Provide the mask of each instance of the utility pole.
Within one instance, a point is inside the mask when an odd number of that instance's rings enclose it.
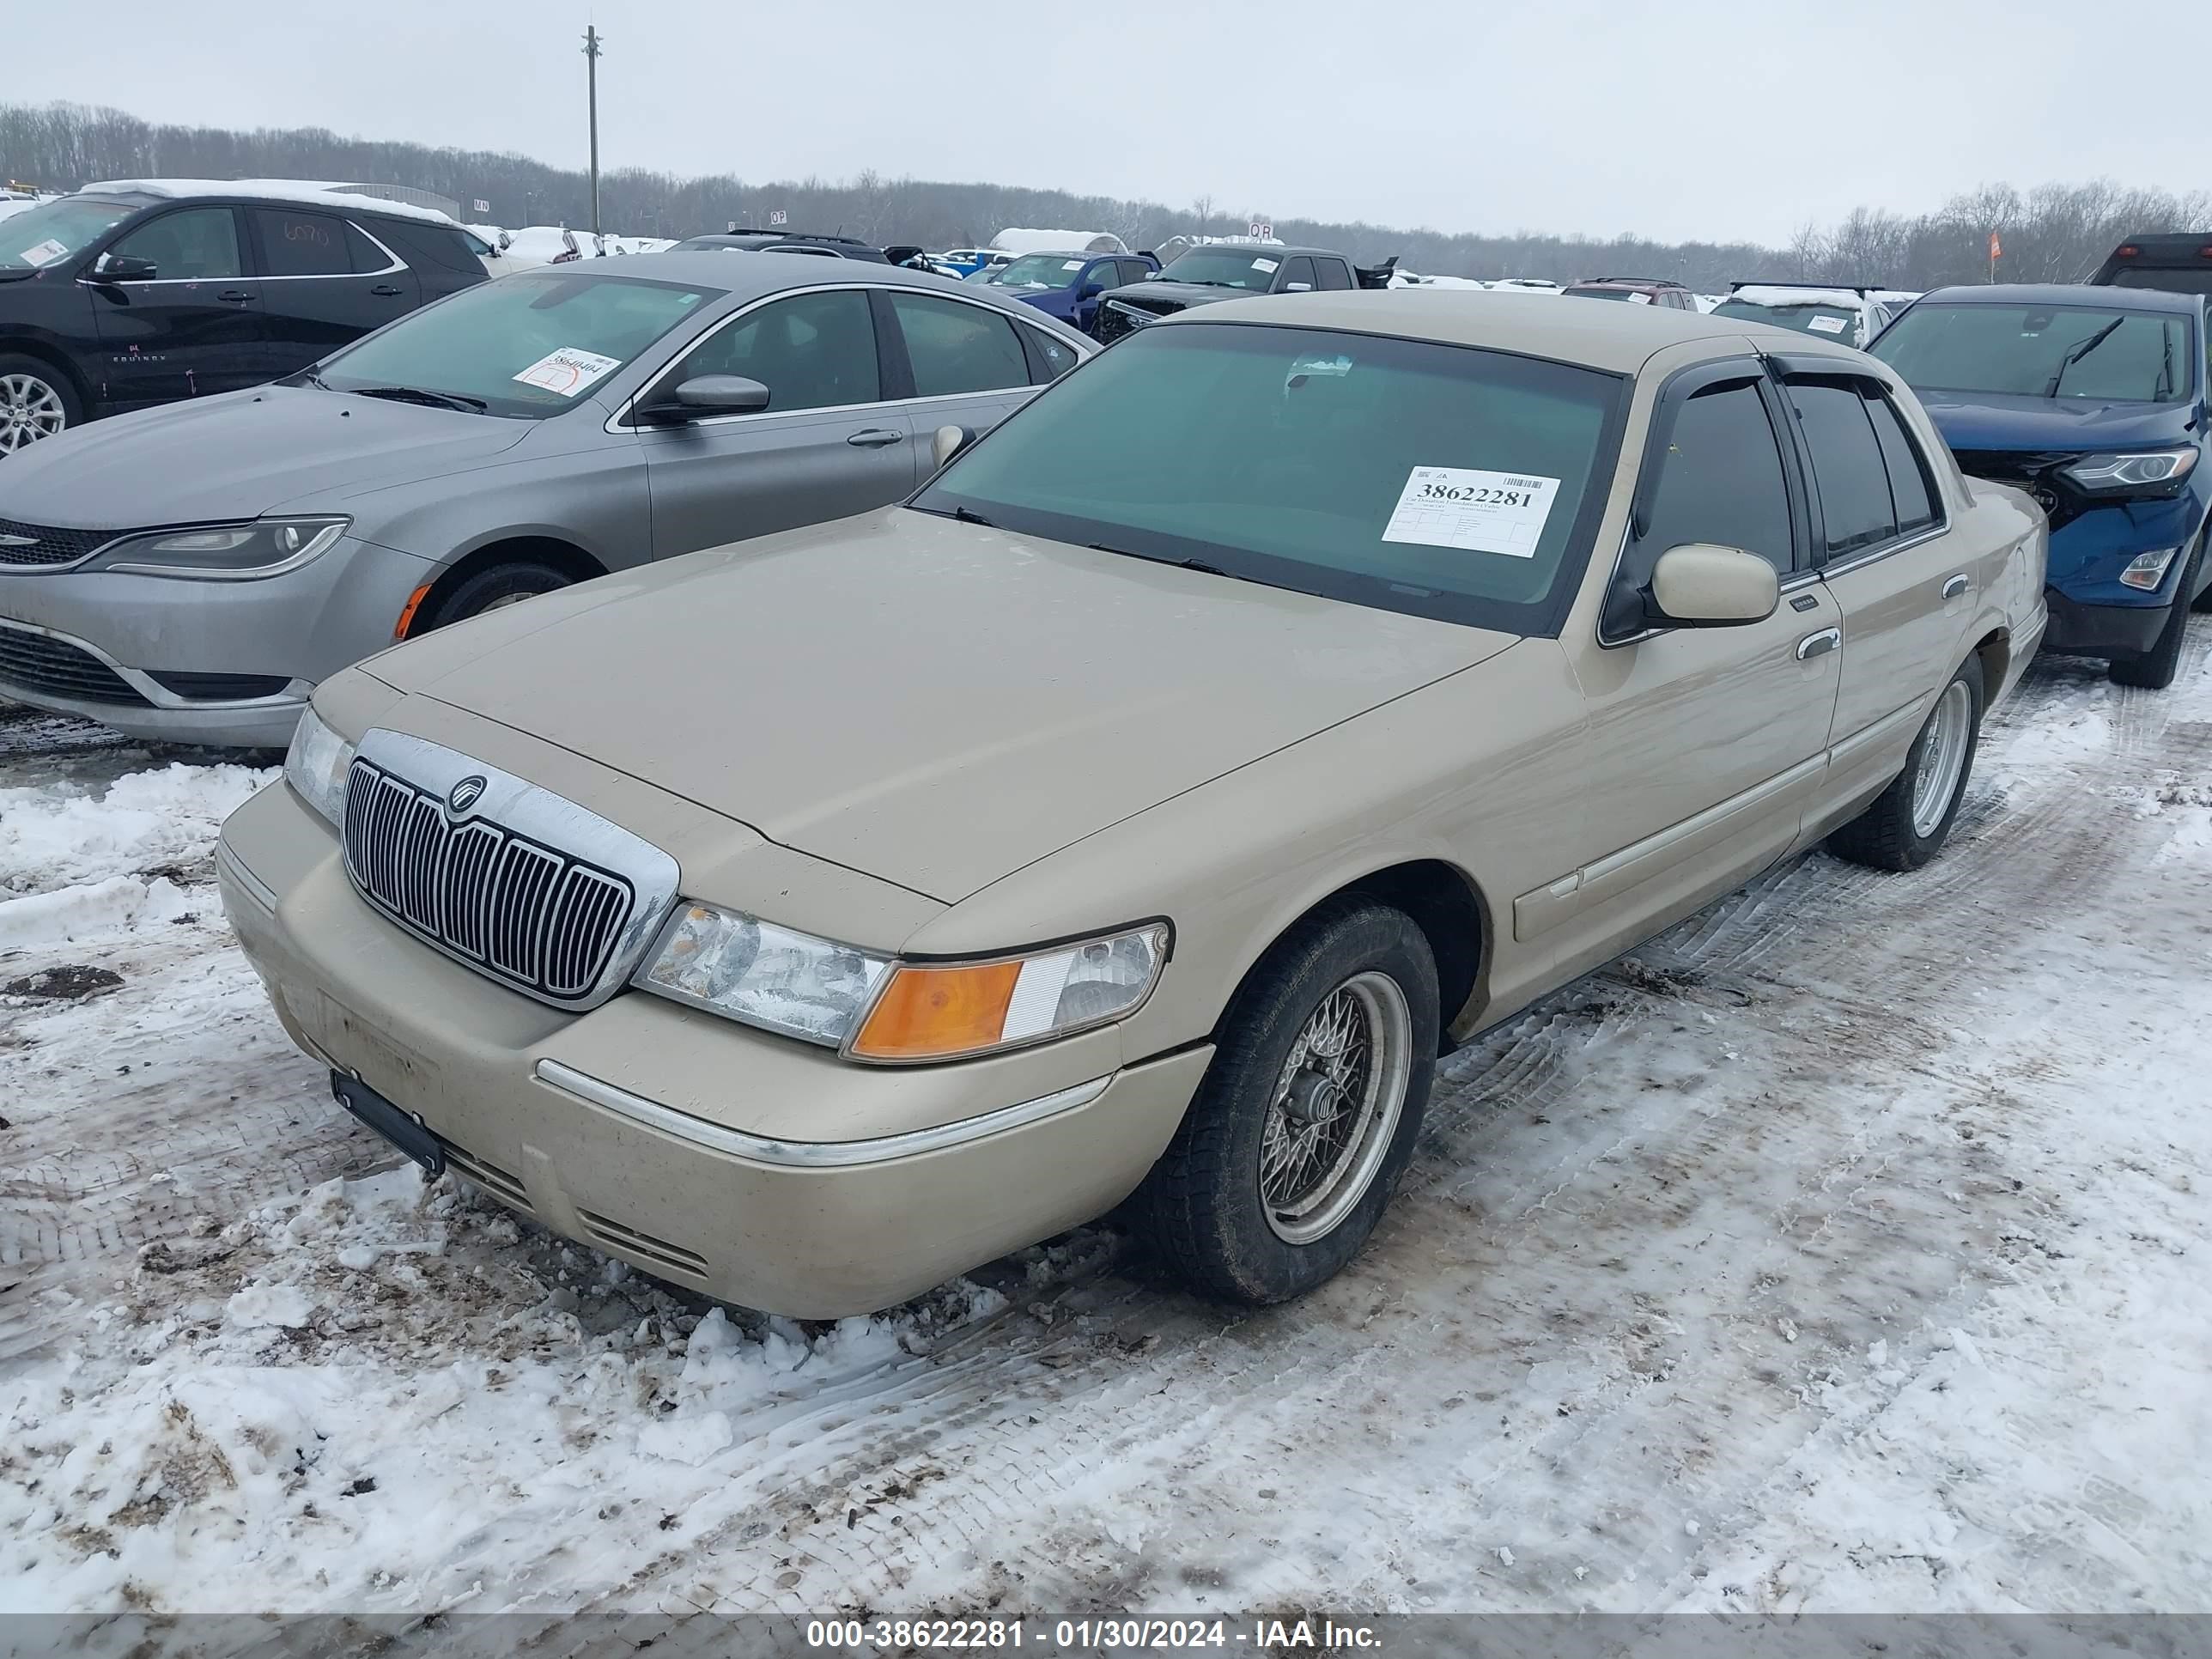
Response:
[[[592,228],[595,238],[601,234],[599,184],[599,170],[596,100],[596,64],[601,54],[602,43],[594,26],[588,24],[583,50],[587,60],[587,76],[590,131],[590,177]]]

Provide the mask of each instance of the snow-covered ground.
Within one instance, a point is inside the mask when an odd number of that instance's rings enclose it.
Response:
[[[0,713],[0,981],[73,994],[0,998],[0,1609],[210,1610],[618,1612],[670,1624],[702,1612],[995,1608],[2127,1612],[2212,1610],[2212,628],[2200,621],[2172,692],[2121,690],[2085,663],[2044,664],[1988,731],[1968,805],[1946,854],[1917,876],[1886,877],[1815,855],[1757,882],[1445,1063],[1415,1170],[1368,1252],[1310,1301],[1265,1313],[1227,1312],[1154,1287],[1127,1241],[1096,1228],[1000,1263],[884,1317],[811,1327],[712,1308],[539,1232],[448,1181],[428,1188],[331,1104],[318,1070],[286,1045],[222,923],[205,864],[212,827],[257,775]]]

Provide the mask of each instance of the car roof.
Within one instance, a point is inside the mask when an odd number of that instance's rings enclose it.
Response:
[[[1182,251],[1176,257],[1188,253],[1220,252],[1245,252],[1279,259],[1295,256],[1320,256],[1348,259],[1340,250],[1248,240],[1239,239],[1200,243]]]
[[[1163,317],[1154,327],[1182,327],[1229,323],[1304,325],[1503,350],[1632,375],[1656,353],[1675,345],[1710,343],[1716,357],[1766,343],[1796,356],[1818,353],[1872,367],[1856,352],[1769,325],[1670,308],[1635,306],[1557,307],[1548,293],[1407,289],[1395,290],[1338,290],[1235,300]]]
[[[1641,288],[1681,289],[1686,285],[1672,279],[1642,276],[1595,276],[1579,280],[1567,286],[1575,287],[1613,286]]]
[[[870,262],[826,259],[810,254],[752,250],[745,260],[729,260],[724,249],[647,252],[614,259],[591,258],[549,269],[559,273],[581,273],[616,279],[639,279],[698,285],[724,292],[737,303],[801,287],[844,287],[860,283],[873,286],[896,285],[957,295],[970,302],[987,302],[1023,321],[1043,326],[1060,335],[1084,338],[1033,306],[934,272]],[[532,274],[521,271],[517,281]]]
[[[2089,305],[2106,309],[2202,314],[2207,301],[2204,295],[2115,285],[2048,284],[1967,284],[1937,289],[1923,294],[1917,303],[1972,304]]]

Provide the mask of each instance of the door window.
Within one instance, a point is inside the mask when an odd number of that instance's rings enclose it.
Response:
[[[845,289],[793,295],[751,311],[704,340],[684,358],[665,384],[672,386],[691,378],[717,374],[743,376],[769,387],[770,413],[872,403],[881,398],[875,335],[867,296],[860,290]]]
[[[1149,277],[1152,269],[1139,260],[1124,260],[1120,262],[1120,281],[1123,284],[1142,282]]]
[[[1869,395],[1866,401],[1887,473],[1899,532],[1909,533],[1934,524],[1938,517],[1929,471],[1910,433],[1887,399]]]
[[[110,251],[112,254],[149,260],[155,264],[156,279],[191,281],[235,278],[242,274],[235,215],[229,207],[185,209],[161,215],[122,237]]]
[[[1638,535],[1628,550],[1607,605],[1603,632],[1615,640],[1641,632],[1644,625],[1640,597],[1662,553],[1679,544],[1702,543],[1741,549],[1766,558],[1785,576],[1794,567],[1794,543],[1789,494],[1779,448],[1757,380],[1748,380],[1711,386],[1692,394],[1674,412],[1662,447],[1654,445],[1646,465],[1659,468]]]
[[[905,341],[918,398],[991,391],[1030,384],[1028,365],[1012,320],[986,307],[895,289],[889,296]]]
[[[1325,258],[1313,261],[1320,290],[1328,291],[1350,290],[1353,285],[1349,271],[1342,260]]]
[[[354,273],[355,266],[346,222],[329,215],[262,208],[248,210],[259,240],[264,275],[274,277],[343,276]]]
[[[1807,445],[1823,521],[1825,557],[1829,560],[1869,549],[1893,538],[1898,530],[1887,469],[1863,398],[1854,383],[1792,380],[1786,388]]]
[[[1312,289],[1316,283],[1316,276],[1312,259],[1304,256],[1297,256],[1286,261],[1277,284],[1278,291],[1291,291],[1295,285],[1303,284],[1306,289]]]

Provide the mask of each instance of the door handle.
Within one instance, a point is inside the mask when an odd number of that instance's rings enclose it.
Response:
[[[216,297],[222,303],[237,305],[250,303],[255,296],[251,293],[235,290],[226,290],[219,293]]]
[[[863,447],[880,447],[902,441],[905,435],[904,432],[886,428],[871,428],[852,433],[846,441],[851,446]]]
[[[1839,649],[1842,639],[1840,629],[1832,627],[1805,636],[1797,644],[1796,653],[1799,660],[1806,660]]]
[[[382,297],[399,297],[403,291],[397,287],[388,284],[380,284],[370,290],[373,295]]]
[[[1942,597],[1946,601],[1958,598],[1969,592],[1972,585],[1969,577],[1962,573],[1954,574],[1946,580],[1942,590]]]

